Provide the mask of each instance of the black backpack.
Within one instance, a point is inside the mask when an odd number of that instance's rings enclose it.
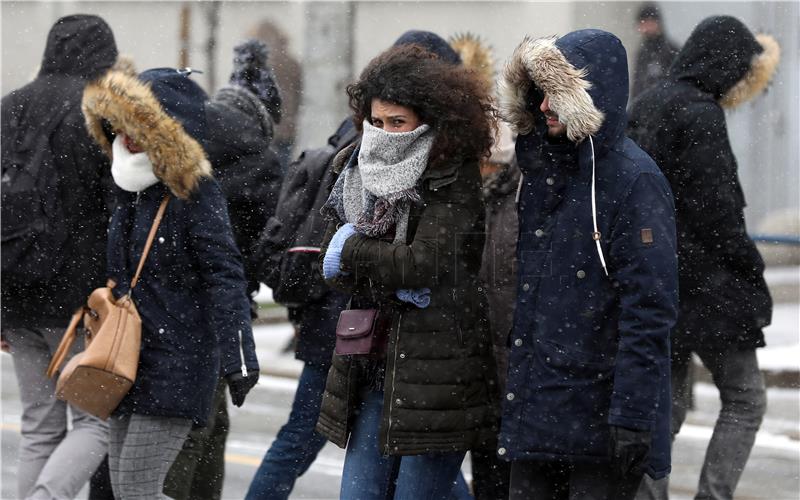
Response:
[[[76,103],[67,101],[62,107],[49,115],[51,119],[41,127],[22,123],[20,110],[9,103],[4,110],[3,130],[0,160],[2,165],[1,196],[2,275],[4,283],[41,284],[52,280],[62,269],[65,259],[64,248],[69,236],[68,220],[61,201],[61,181],[51,143],[53,133]],[[48,114],[32,113],[29,116],[48,116]]]
[[[288,307],[300,307],[314,302],[322,298],[329,291],[320,272],[318,262],[320,247],[328,223],[319,213],[327,199],[336,177],[330,165],[332,159],[338,152],[356,139],[357,133],[353,127],[342,126],[325,147],[305,151],[289,167],[283,181],[275,215],[269,219],[258,243],[259,261],[259,275],[264,283],[272,289],[274,300]]]

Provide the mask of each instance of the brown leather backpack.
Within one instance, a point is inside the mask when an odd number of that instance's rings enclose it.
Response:
[[[69,352],[76,338],[78,326],[82,319],[86,333],[85,350],[72,358],[61,371],[56,386],[56,397],[104,420],[108,418],[131,388],[136,378],[141,342],[141,319],[130,295],[136,285],[170,197],[165,196],[159,208],[152,225],[128,293],[119,299],[115,299],[112,293],[113,285],[94,290],[88,299],[87,304],[76,311],[47,370],[47,377],[53,377]]]

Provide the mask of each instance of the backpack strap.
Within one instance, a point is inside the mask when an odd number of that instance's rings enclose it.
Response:
[[[129,295],[138,282],[142,270],[147,256],[150,250],[158,228],[165,212],[168,203],[170,198],[169,194],[164,196],[164,197],[159,207],[149,233],[141,256],[138,265],[136,272],[131,282],[128,294]]]

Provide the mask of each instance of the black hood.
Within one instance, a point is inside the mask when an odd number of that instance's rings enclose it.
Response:
[[[715,99],[719,99],[747,74],[750,69],[754,57],[762,53],[764,49],[747,27],[737,19],[729,16],[714,16],[703,20],[694,30],[673,63],[670,72],[673,78],[688,81],[702,90],[713,95]]]
[[[118,53],[113,34],[107,23],[99,17],[91,15],[83,15],[79,14],[62,17],[54,24],[49,33],[39,75],[42,76],[55,74],[77,76],[90,80],[100,75],[113,66],[117,58]]]

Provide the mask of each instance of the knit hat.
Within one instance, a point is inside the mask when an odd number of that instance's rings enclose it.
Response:
[[[155,68],[141,73],[138,78],[142,81],[149,84],[152,92],[166,113],[180,123],[189,135],[202,144],[205,136],[206,124],[205,103],[208,99],[208,95],[197,83],[190,79],[191,69]]]
[[[661,15],[657,4],[649,2],[645,2],[641,7],[638,13],[637,21],[641,21],[639,22],[648,20],[661,21]]]
[[[418,45],[430,52],[435,54],[443,61],[456,65],[461,65],[462,61],[457,52],[446,41],[436,34],[428,31],[414,30],[409,30],[404,33],[395,41],[394,46],[411,45]]]
[[[282,102],[279,86],[275,80],[272,70],[268,65],[269,50],[266,44],[259,40],[250,39],[234,47],[234,53],[233,70],[229,80],[231,85],[242,87],[256,95],[266,108],[275,123],[280,123]]]

